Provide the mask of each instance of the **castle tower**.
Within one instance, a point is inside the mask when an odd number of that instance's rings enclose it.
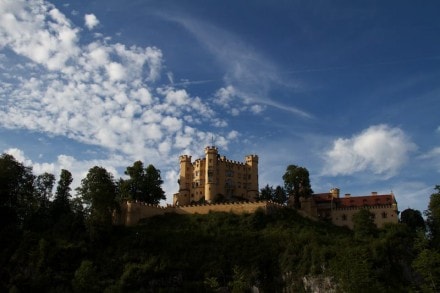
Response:
[[[178,182],[179,184],[179,192],[174,195],[173,202],[174,205],[186,205],[190,203],[190,196],[192,180],[193,171],[193,167],[191,161],[191,156],[185,155],[179,156],[180,166],[180,174]]]
[[[217,187],[217,178],[218,174],[217,170],[218,168],[218,149],[214,146],[207,146],[205,149],[206,168],[205,169],[205,200],[210,203],[216,201]]]
[[[330,188],[330,193],[333,199],[334,198],[339,198],[340,196],[340,189],[338,188],[332,188],[331,190]]]
[[[247,196],[248,200],[254,201],[258,196],[259,191],[258,182],[258,156],[256,155],[249,155],[245,157],[245,163],[248,169],[247,172]]]

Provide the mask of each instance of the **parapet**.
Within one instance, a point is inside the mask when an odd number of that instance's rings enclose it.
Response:
[[[253,155],[248,155],[245,157],[246,163],[258,163],[258,155],[252,154]]]
[[[180,162],[187,162],[191,163],[192,156],[185,155],[181,155],[180,157],[179,155]]]

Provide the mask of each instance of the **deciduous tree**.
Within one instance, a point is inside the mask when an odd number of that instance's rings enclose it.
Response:
[[[145,169],[141,161],[137,161],[131,166],[127,167],[125,174],[129,176],[129,178],[125,180],[120,180],[120,187],[123,198],[138,200],[149,203],[154,204],[159,204],[160,200],[165,200],[165,194],[161,186],[163,182],[161,178],[160,171],[150,164]]]
[[[408,208],[401,212],[400,219],[401,223],[405,224],[414,232],[420,229],[425,231],[425,222],[420,211]]]
[[[431,195],[429,204],[428,209],[424,212],[427,217],[427,221],[426,222],[429,229],[429,234],[431,242],[437,249],[440,249],[440,185],[436,185],[435,188],[436,192]]]
[[[359,240],[364,240],[374,236],[377,234],[377,228],[374,222],[374,214],[369,211],[370,210],[365,209],[361,209],[361,210],[353,215],[353,229],[355,234],[355,238]]]
[[[96,237],[100,237],[107,232],[111,230],[112,224],[112,216],[114,211],[119,207],[116,198],[117,189],[112,174],[102,167],[95,166],[89,170],[87,176],[81,181],[81,185],[77,189],[78,194],[81,196],[83,203],[87,205],[88,209],[88,223],[92,239]]]
[[[34,190],[34,182],[35,178],[30,167],[27,167],[15,160],[15,158],[8,154],[2,154],[0,157],[0,213],[3,221],[3,223],[14,222],[20,224],[34,212],[38,206],[35,196]]]
[[[283,177],[285,189],[289,198],[289,201],[293,201],[293,206],[300,209],[300,199],[301,197],[305,198],[310,196],[313,192],[310,184],[309,173],[306,168],[294,165],[289,165],[286,169],[286,171]]]

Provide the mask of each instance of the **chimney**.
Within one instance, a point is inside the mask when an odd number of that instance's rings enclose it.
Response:
[[[377,196],[378,194],[378,192],[371,192],[372,197],[373,196]]]
[[[346,197],[350,197],[352,195],[350,193],[346,193],[345,196]]]

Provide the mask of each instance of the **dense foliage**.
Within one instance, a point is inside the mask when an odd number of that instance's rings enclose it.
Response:
[[[320,222],[314,222],[302,217],[293,209],[284,208],[268,216],[260,211],[253,214],[236,215],[224,213],[213,213],[206,215],[182,215],[172,214],[147,219],[135,227],[114,227],[109,222],[109,214],[116,206],[121,187],[106,170],[100,167],[93,167],[83,180],[76,197],[70,194],[71,173],[63,169],[54,197],[51,192],[55,179],[47,174],[41,177],[32,175],[32,170],[15,161],[12,156],[2,155],[0,159],[0,207],[1,211],[0,240],[0,292],[201,292],[247,292],[256,287],[262,292],[307,292],[318,287],[324,292],[436,292],[440,287],[440,252],[438,247],[436,229],[439,218],[437,201],[440,193],[433,194],[427,211],[428,231],[416,224],[398,223],[379,230],[371,225],[371,218],[367,211],[358,214],[354,231]],[[410,211],[407,218],[414,219],[414,212]],[[417,220],[407,220],[411,223],[420,222],[415,212]]]

